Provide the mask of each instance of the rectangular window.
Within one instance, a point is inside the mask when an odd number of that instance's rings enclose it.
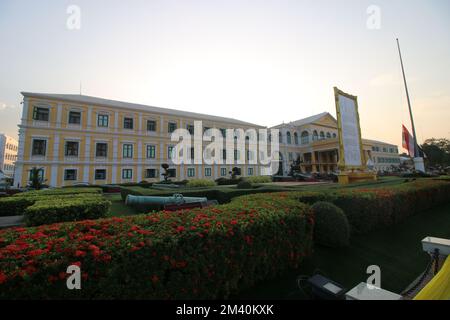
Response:
[[[194,125],[187,125],[186,128],[192,136],[193,134],[194,136]]]
[[[227,176],[227,168],[221,168],[221,176],[223,177]]]
[[[48,108],[36,107],[34,107],[33,112],[33,120],[42,121],[49,121],[49,114],[50,112]]]
[[[75,169],[66,169],[64,173],[64,180],[67,181],[73,181],[77,180],[77,170]]]
[[[96,157],[107,157],[107,143],[97,143],[96,146]]]
[[[227,159],[227,154],[226,149],[223,149],[222,152],[222,159],[225,160]]]
[[[35,139],[37,140],[33,140],[32,153],[33,156],[45,156],[46,154],[46,140],[41,140]]]
[[[81,124],[81,112],[77,112],[71,111],[69,113],[69,121],[68,119],[69,124]]]
[[[234,150],[234,159],[236,162],[239,158],[239,150]]]
[[[95,170],[95,180],[106,180],[106,170],[104,169],[99,169]]]
[[[188,168],[187,171],[187,176],[191,178],[194,177],[195,177],[195,168]]]
[[[146,154],[147,159],[155,159],[156,157],[156,146],[152,145],[147,145]]]
[[[205,177],[211,177],[212,173],[212,169],[210,168],[205,168]]]
[[[146,169],[146,178],[156,178],[156,169]]]
[[[226,129],[221,128],[220,130],[222,134],[223,137],[226,137]]]
[[[254,170],[253,168],[248,168],[248,176],[253,176]]]
[[[122,172],[122,179],[132,179],[133,173],[132,169],[123,169]]]
[[[147,131],[154,132],[156,131],[156,121],[152,120],[147,120]]]
[[[44,169],[38,169],[37,174],[38,175],[38,179],[42,182],[44,179]],[[32,181],[33,170],[32,172],[30,169],[29,177],[29,181]]]
[[[109,116],[107,115],[98,115],[98,123],[97,121],[98,127],[108,127],[109,125]]]
[[[133,145],[131,144],[124,144],[123,147],[123,158],[133,158]]]
[[[169,133],[173,133],[177,128],[177,123],[173,122],[169,122],[168,125],[168,131]]]
[[[133,118],[124,118],[124,129],[128,129],[132,130],[133,128]]]
[[[194,160],[195,156],[195,149],[196,148],[192,147],[190,149],[190,159],[193,160]]]
[[[167,170],[169,175],[168,177],[171,178],[176,178],[176,169],[169,169]]]
[[[174,153],[173,155],[174,151],[174,147],[173,146],[169,146],[168,149],[168,159],[173,159]]]
[[[65,147],[65,156],[72,157],[76,157],[78,156],[79,142],[77,142],[67,141]]]

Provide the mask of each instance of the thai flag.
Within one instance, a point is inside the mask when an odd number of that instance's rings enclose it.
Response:
[[[415,144],[414,139],[411,135],[407,129],[403,124],[402,127],[402,144],[403,148],[407,150],[409,155],[409,156],[414,157],[415,155]]]

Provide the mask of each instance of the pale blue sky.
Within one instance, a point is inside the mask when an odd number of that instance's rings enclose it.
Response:
[[[363,136],[401,144],[401,123],[409,123],[395,39],[400,37],[408,76],[419,141],[431,137],[450,137],[450,2],[446,0],[318,0],[305,1],[295,0],[238,1],[194,0],[66,1],[48,0],[44,1],[0,0],[0,131],[16,137],[20,114],[21,91],[60,93],[78,93],[80,80],[83,84],[83,94],[230,117],[269,126],[305,117],[325,111],[335,114],[333,86],[358,96]],[[81,8],[81,29],[73,32],[66,27],[67,7],[74,4]],[[381,30],[367,29],[367,9],[372,4],[381,8]]]

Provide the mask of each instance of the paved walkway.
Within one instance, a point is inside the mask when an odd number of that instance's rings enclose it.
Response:
[[[6,217],[0,217],[0,229],[3,228],[13,227],[22,226],[23,224],[22,219],[23,221],[23,216],[10,216]]]

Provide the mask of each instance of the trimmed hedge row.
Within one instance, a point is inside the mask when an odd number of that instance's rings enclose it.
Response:
[[[450,182],[426,179],[375,189],[367,189],[361,188],[319,192],[291,192],[285,193],[290,197],[311,205],[317,202],[322,201],[330,202],[342,209],[347,217],[351,227],[351,232],[355,234],[363,234],[380,227],[390,226],[399,223],[409,216],[413,215],[450,202]],[[256,200],[261,199],[261,195],[252,195],[247,196]]]
[[[309,254],[312,248],[313,213],[309,206],[281,194],[273,194],[249,206],[243,198],[226,205],[176,212],[161,212],[150,215],[144,215],[48,225],[35,228],[19,228],[0,231],[0,299],[37,298],[128,299],[132,298],[151,299],[208,299],[225,298],[262,280],[276,276],[289,268],[297,268],[304,256]],[[66,268],[74,264],[80,266],[82,274],[82,290],[68,290],[66,286]]]
[[[22,197],[6,197],[0,199],[0,217],[7,216],[15,216],[22,215],[25,209],[35,203],[34,199],[30,198]]]
[[[99,196],[94,197],[90,196],[88,197],[66,198],[37,200],[34,204],[28,207],[24,211],[24,221],[27,226],[37,226],[45,224],[50,224],[60,222],[77,221],[89,219],[97,219],[105,217],[108,212],[111,205],[110,201],[106,200]]]
[[[75,188],[71,187],[73,188],[67,188],[49,189],[36,191],[32,191],[21,193],[14,195],[14,197],[26,197],[45,196],[63,195],[67,195],[94,194],[99,194],[103,193],[101,188],[86,187],[81,187]]]

